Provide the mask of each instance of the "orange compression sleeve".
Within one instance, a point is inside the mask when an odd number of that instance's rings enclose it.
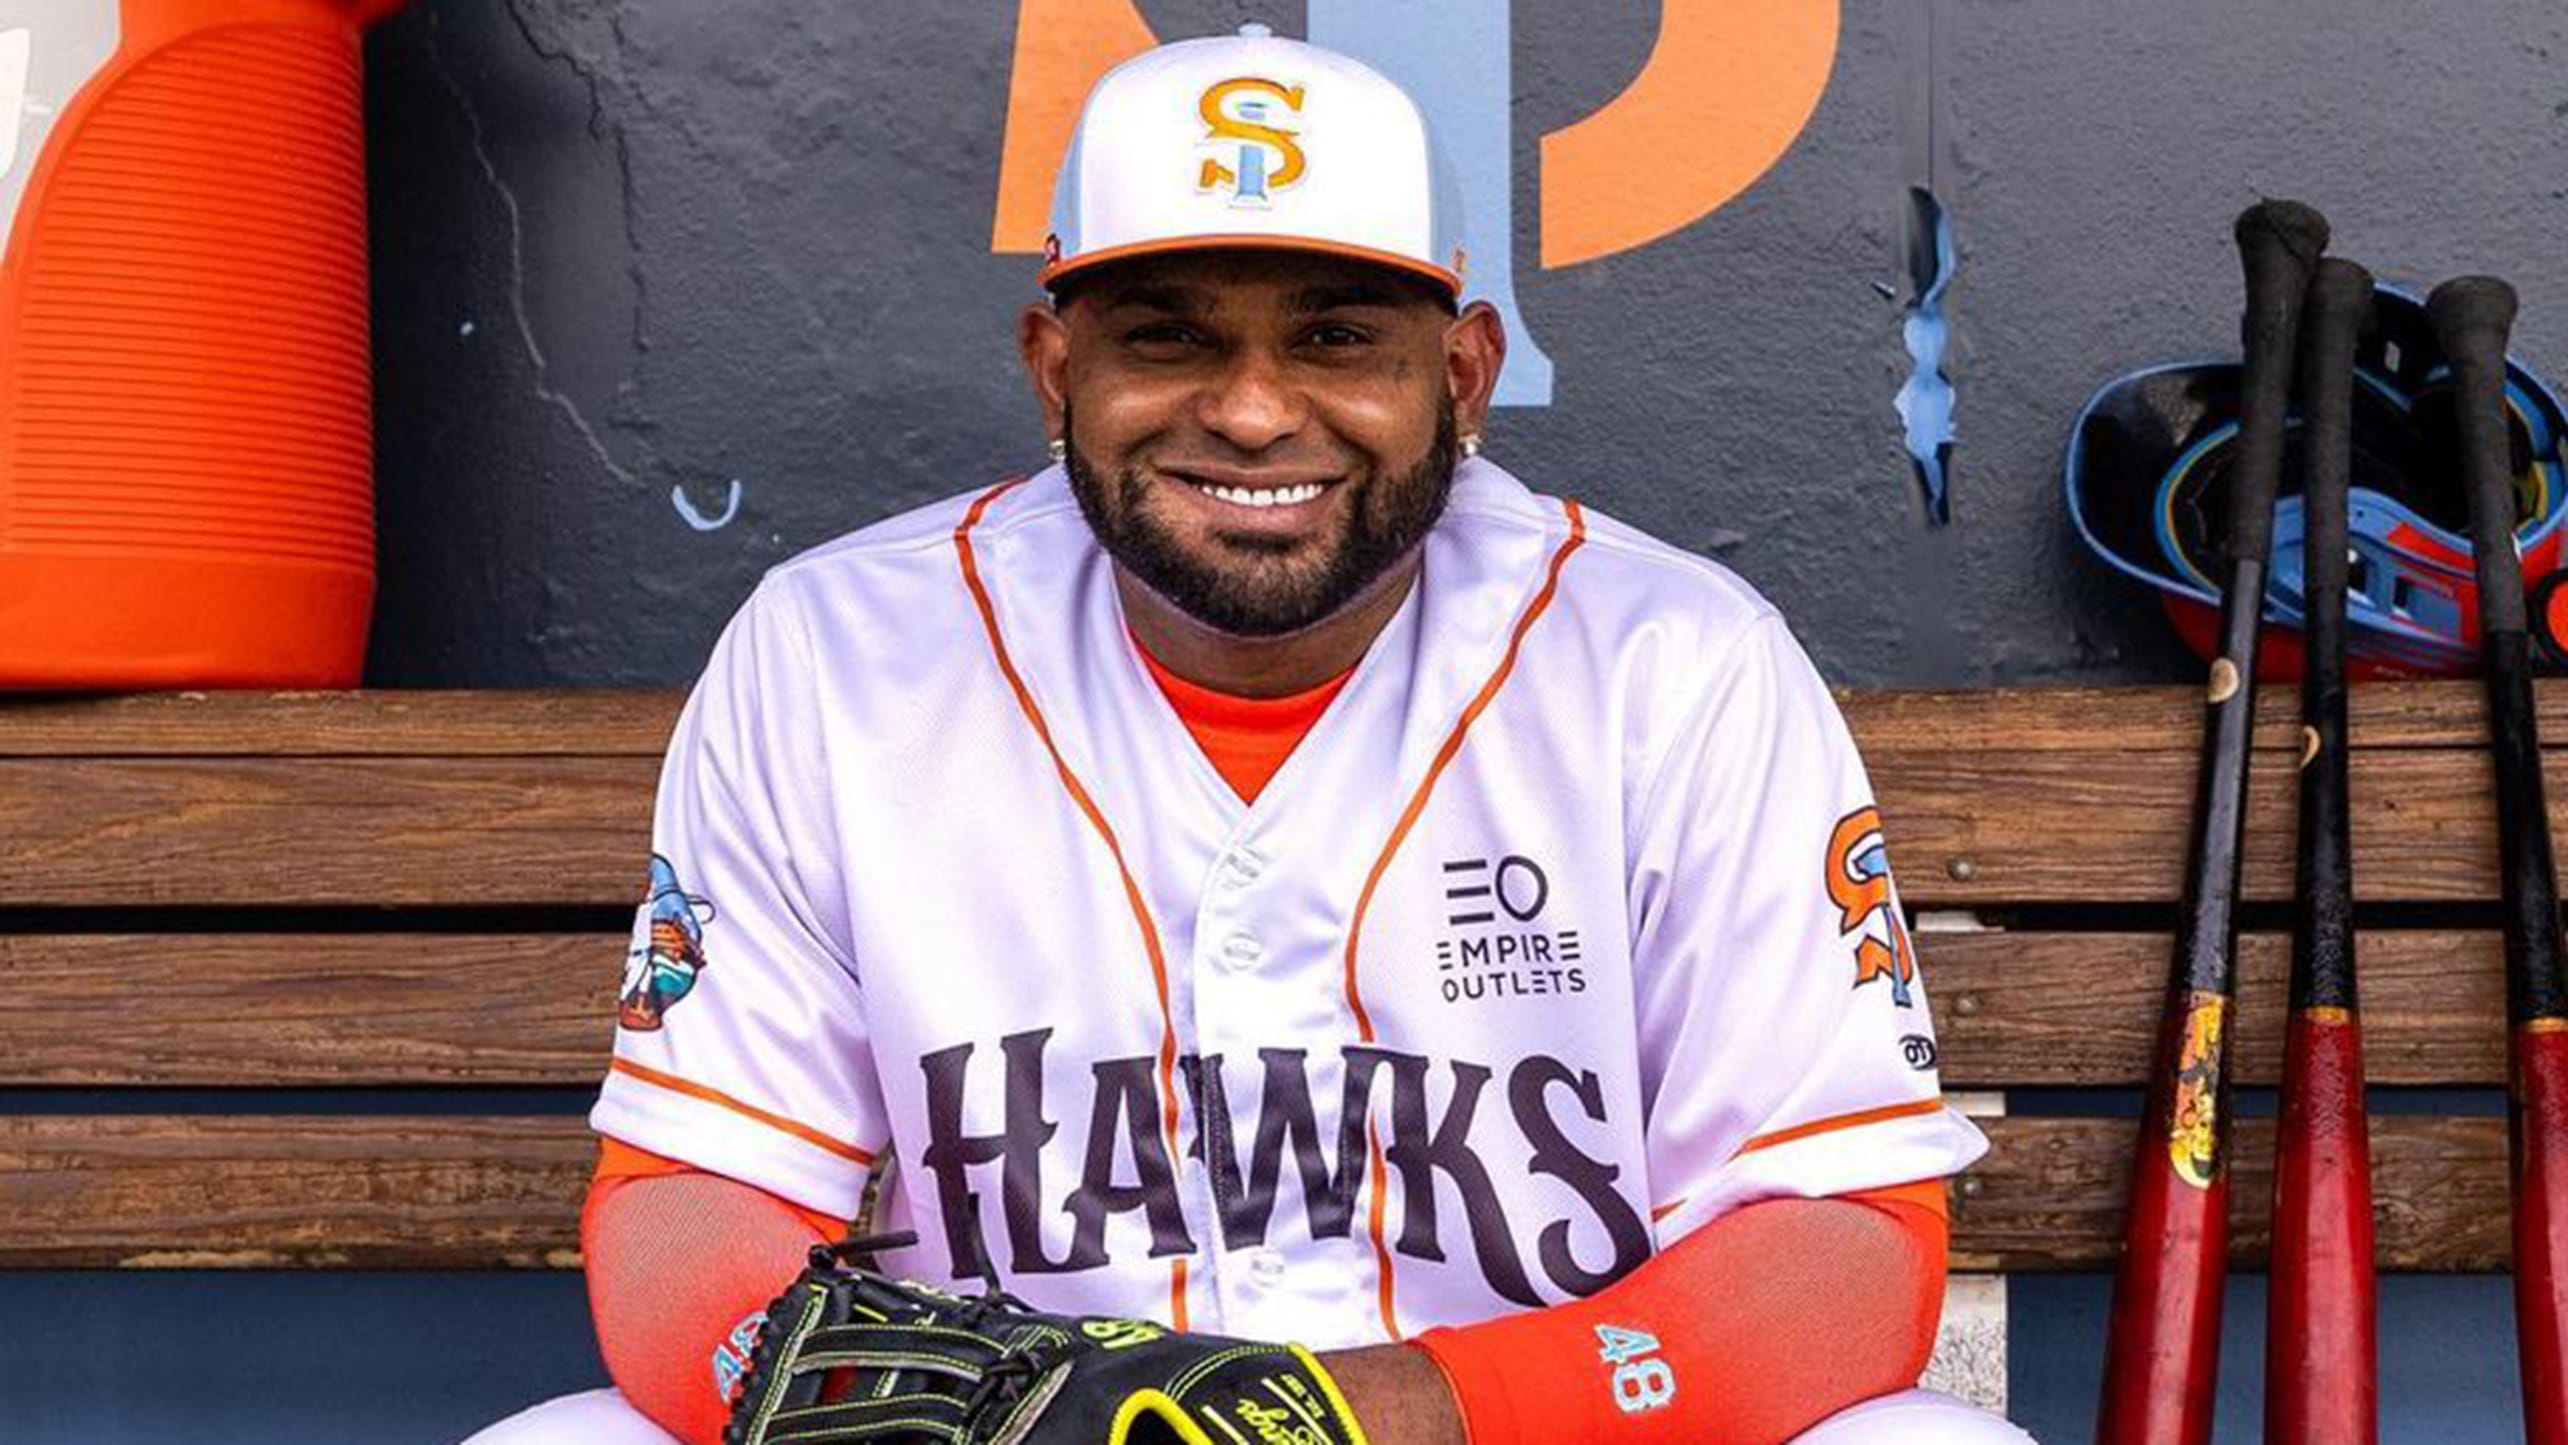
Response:
[[[1572,1439],[1616,1440],[1638,1445],[1778,1445],[1851,1404],[1914,1385],[1931,1351],[1942,1302],[1947,1226],[1938,1182],[1835,1198],[1770,1200],[1741,1208],[1698,1229],[1589,1299],[1463,1327],[1431,1330],[1416,1340],[1442,1367],[1464,1415],[1471,1445],[1536,1445]]]
[[[756,1187],[607,1140],[583,1211],[581,1235],[594,1325],[609,1375],[634,1408],[689,1445],[716,1445],[724,1429],[730,1392],[749,1362],[756,1328],[768,1304],[804,1265],[810,1247],[843,1237],[845,1222],[794,1205]]]
[[[645,1151],[616,1139],[600,1136],[600,1158],[592,1179],[592,1205],[598,1188],[615,1179],[700,1174],[708,1172],[693,1165]],[[768,1198],[790,1210],[830,1241],[844,1238],[849,1222],[828,1212],[807,1208],[769,1194]]]

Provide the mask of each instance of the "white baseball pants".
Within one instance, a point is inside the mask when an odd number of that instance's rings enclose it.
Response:
[[[2035,1445],[2031,1437],[2007,1422],[1952,1397],[1925,1390],[1910,1390],[1852,1406],[1797,1437],[1791,1445]],[[599,1389],[543,1403],[477,1433],[464,1445],[678,1445],[674,1438],[650,1423],[613,1389]]]

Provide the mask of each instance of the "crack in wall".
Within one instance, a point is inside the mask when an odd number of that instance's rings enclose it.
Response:
[[[646,474],[665,471],[648,442],[634,442],[643,459],[634,466],[621,461],[579,401],[551,382],[549,361],[528,302],[524,205],[493,156],[479,109],[439,45],[440,19],[433,13],[428,17],[427,46],[430,62],[463,117],[474,162],[505,216],[507,237],[507,310],[518,341],[533,368],[531,395],[567,423],[587,451],[615,482],[638,491],[646,487]],[[633,295],[631,343],[636,353],[646,348],[643,319],[646,296],[635,217],[632,151],[621,126],[608,125],[598,74],[592,64],[568,48],[545,44],[516,3],[507,6],[521,39],[541,58],[567,66],[588,90],[590,134],[613,143],[626,268]],[[723,506],[711,516],[696,506],[680,481],[669,488],[670,507],[690,530],[701,533],[724,528],[740,514],[745,484],[728,478]],[[630,373],[619,386],[631,385]]]
[[[647,349],[644,318],[649,296],[635,205],[636,188],[630,140],[623,125],[609,122],[598,63],[568,43],[550,44],[538,29],[522,0],[509,0],[505,8],[520,37],[535,56],[567,67],[585,86],[589,102],[588,133],[612,144],[616,165],[620,217],[625,249],[625,272],[633,297],[630,341],[636,354]],[[623,41],[621,10],[617,7],[605,22],[620,53]],[[623,77],[620,64],[617,68],[619,82]]]
[[[514,189],[502,175],[490,151],[482,119],[470,93],[448,63],[439,42],[440,15],[432,10],[428,17],[427,48],[432,65],[464,118],[473,160],[504,211],[507,230],[507,306],[520,343],[534,368],[533,394],[565,419],[595,458],[618,482],[639,487],[638,473],[617,460],[574,399],[549,384],[549,363],[533,324],[525,296],[526,263],[522,206]]]

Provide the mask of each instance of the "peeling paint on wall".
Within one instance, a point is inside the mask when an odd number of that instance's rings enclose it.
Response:
[[[1911,299],[1903,312],[1902,335],[1912,366],[1893,403],[1903,422],[1904,441],[1930,524],[1939,527],[1950,521],[1949,480],[1954,438],[1955,391],[1943,367],[1949,334],[1942,306],[1956,263],[1949,218],[1933,193],[1921,188],[1910,189]]]

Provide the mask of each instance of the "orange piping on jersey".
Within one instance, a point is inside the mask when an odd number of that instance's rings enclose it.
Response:
[[[1390,1339],[1396,1343],[1404,1338],[1397,1322],[1395,1302],[1395,1266],[1387,1244],[1387,1167],[1376,1129],[1368,1118],[1367,1125],[1369,1201],[1368,1210],[1368,1232],[1377,1264],[1377,1307]]]
[[[1508,680],[1530,628],[1548,608],[1557,591],[1566,560],[1585,542],[1584,513],[1575,501],[1563,501],[1570,532],[1552,555],[1543,585],[1517,620],[1501,660],[1454,724],[1403,811],[1366,877],[1353,912],[1343,953],[1343,988],[1364,1043],[1371,1044],[1377,1038],[1361,997],[1357,974],[1360,936],[1369,905],[1387,868],[1425,807],[1441,775],[1462,748],[1467,732]],[[1372,1195],[1368,1222],[1378,1268],[1380,1315],[1391,1340],[1403,1339],[1395,1315],[1393,1266],[1385,1239],[1387,1168],[1380,1144],[1368,1121],[1369,1179]]]
[[[611,1071],[715,1105],[790,1135],[841,1158],[870,1168],[876,1158],[873,1152],[842,1141],[792,1119],[754,1106],[710,1087],[618,1057],[611,1062]]]
[[[1174,1083],[1176,1049],[1166,964],[1161,942],[1146,902],[1126,862],[1118,838],[1091,795],[1064,759],[1040,710],[1014,664],[999,629],[993,603],[979,575],[970,535],[990,505],[1020,481],[1012,480],[993,487],[974,501],[952,535],[962,574],[981,619],[994,660],[1007,681],[1022,712],[1049,755],[1064,788],[1104,842],[1118,870],[1128,906],[1139,929],[1151,970],[1163,1032],[1158,1054],[1162,1134],[1172,1170],[1182,1161],[1177,1138],[1177,1101]],[[1172,1260],[1171,1325],[1179,1331],[1187,1330],[1186,1261]]]
[[[1811,1136],[1898,1118],[1933,1113],[1943,1109],[1941,1097],[1885,1106],[1828,1117],[1751,1138],[1736,1151],[1744,1154],[1780,1145]]]
[[[1682,1196],[1677,1199],[1655,1207],[1650,1212],[1650,1221],[1655,1224],[1680,1209],[1687,1203],[1690,1196]]]

